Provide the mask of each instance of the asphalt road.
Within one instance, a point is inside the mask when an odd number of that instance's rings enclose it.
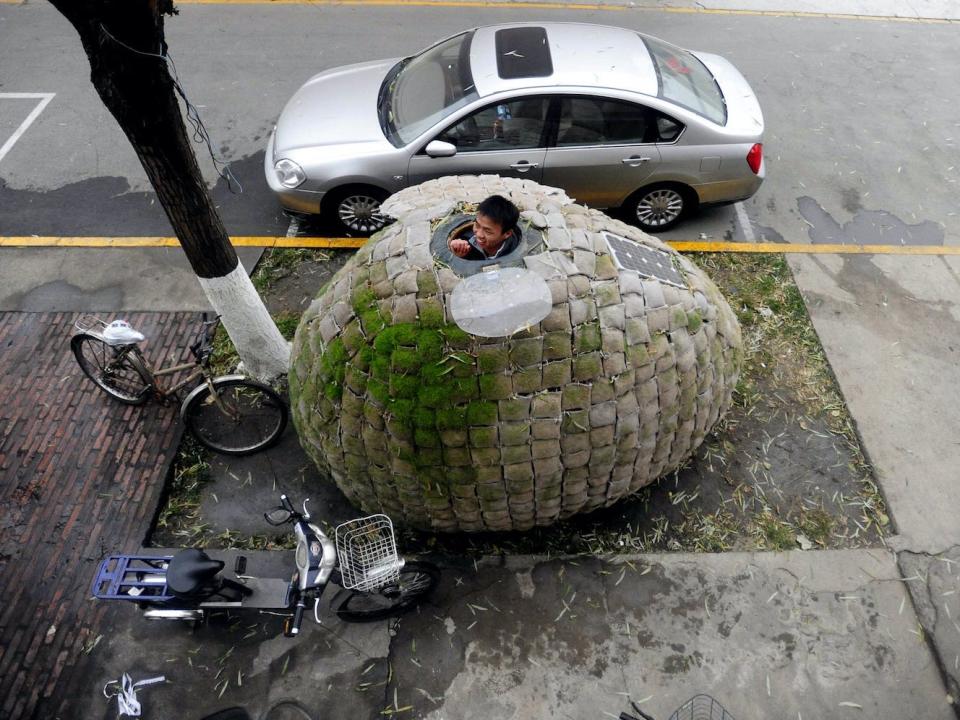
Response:
[[[723,54],[739,67],[758,93],[765,113],[768,178],[760,192],[744,206],[750,223],[732,207],[709,209],[666,236],[675,239],[760,239],[805,242],[845,237],[864,242],[892,241],[897,230],[914,242],[955,243],[960,239],[960,222],[955,205],[960,129],[952,98],[960,97],[960,75],[954,51],[957,29],[950,25],[913,25],[889,21],[756,16],[473,8],[188,5],[167,22],[167,37],[182,83],[214,139],[216,151],[229,160],[245,191],[236,196],[217,178],[202,146],[196,148],[231,234],[284,234],[287,225],[262,178],[263,144],[286,98],[311,74],[339,64],[411,53],[444,35],[475,24],[544,18],[616,24],[648,32],[686,47]],[[0,235],[167,235],[171,233],[132,150],[89,84],[87,64],[73,29],[49,5],[0,6],[0,64],[5,70],[0,87],[0,143],[4,142],[40,100],[4,97],[3,93],[54,93],[50,102],[0,161]]]

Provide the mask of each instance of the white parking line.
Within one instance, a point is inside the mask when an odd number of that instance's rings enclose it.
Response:
[[[38,104],[5,143],[0,148],[0,162],[5,156],[17,141],[53,98],[56,93],[0,93],[0,100],[7,99],[37,99],[41,101]]]
[[[286,237],[290,238],[298,236],[300,225],[299,219],[295,216],[291,216],[290,224],[286,233]]]
[[[734,206],[738,222],[741,228],[745,240],[751,243],[755,242],[755,237],[750,220],[744,207],[742,202],[737,202]]]

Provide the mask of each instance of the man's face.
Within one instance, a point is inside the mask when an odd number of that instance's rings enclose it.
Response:
[[[473,230],[476,242],[483,250],[488,255],[495,253],[503,243],[512,233],[512,231],[504,231],[500,225],[484,214],[477,213],[473,226]]]

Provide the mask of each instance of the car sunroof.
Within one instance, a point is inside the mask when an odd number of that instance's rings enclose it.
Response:
[[[545,27],[519,27],[499,30],[495,34],[495,43],[498,73],[501,79],[507,79],[548,76],[553,74],[552,60]]]

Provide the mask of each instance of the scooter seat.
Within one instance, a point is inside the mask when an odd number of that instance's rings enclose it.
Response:
[[[193,596],[202,590],[210,588],[211,582],[224,567],[224,561],[211,559],[204,551],[194,548],[179,551],[170,561],[166,575],[167,588],[174,596],[183,598]]]

